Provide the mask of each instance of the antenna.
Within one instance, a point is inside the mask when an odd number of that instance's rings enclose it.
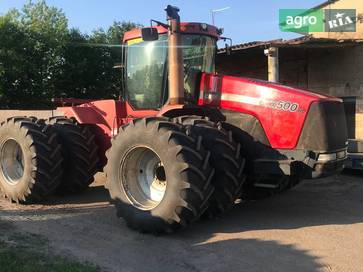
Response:
[[[228,6],[223,8],[211,10],[212,24],[213,25],[215,25],[214,14],[220,12],[222,12],[231,8]]]

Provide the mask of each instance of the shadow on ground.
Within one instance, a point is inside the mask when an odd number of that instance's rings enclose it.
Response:
[[[82,261],[86,261],[94,263],[101,267],[102,271],[143,271],[147,272],[162,271],[171,271],[175,272],[188,271],[246,271],[250,272],[277,271],[311,272],[320,271],[325,266],[320,263],[318,258],[303,250],[292,245],[284,244],[272,240],[250,239],[230,239],[219,241],[200,241],[206,238],[204,233],[199,239],[184,237],[181,241],[177,236],[171,237],[154,237],[130,232],[125,227],[121,227],[122,233],[117,232],[112,235],[112,240],[106,238],[102,235],[96,235],[87,233],[79,234],[77,238],[70,238],[74,233],[68,237],[58,228],[59,235],[64,239],[54,238],[55,233],[44,233],[44,227],[40,226],[38,220],[38,224],[29,222],[31,228],[38,226],[39,233],[48,237],[56,254],[71,257],[76,257]],[[82,217],[78,217],[73,220],[82,220]],[[79,232],[79,228],[72,231]],[[99,228],[99,232],[104,231]]]
[[[272,239],[240,238],[236,239],[237,233],[240,237],[245,233],[263,230],[294,230],[312,226],[343,225],[363,223],[363,182],[361,177],[343,175],[336,178],[325,179],[305,182],[288,193],[258,202],[242,203],[221,219],[200,222],[183,231],[167,236],[155,237],[138,233],[128,229],[122,220],[116,219],[114,208],[109,205],[107,193],[102,187],[94,187],[81,197],[74,196],[56,200],[38,207],[0,210],[1,220],[14,223],[20,229],[47,236],[52,246],[58,253],[75,255],[81,259],[95,262],[107,271],[276,271],[320,271],[325,268],[318,258],[290,243],[286,244]],[[72,207],[72,203],[82,205]]]
[[[42,205],[47,206],[55,206],[65,204],[63,205],[82,204],[88,204],[105,203],[109,202],[110,199],[108,191],[105,189],[103,185],[96,185],[98,186],[89,187],[86,192],[82,194],[64,195],[57,195],[53,196],[41,203]]]

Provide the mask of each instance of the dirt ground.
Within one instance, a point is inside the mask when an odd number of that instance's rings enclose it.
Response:
[[[83,195],[64,198],[54,198],[43,205],[19,206],[0,199],[0,219],[11,222],[20,230],[45,235],[50,241],[51,249],[57,254],[75,256],[83,261],[90,261],[100,266],[103,271],[237,271],[297,271],[363,271],[363,176],[352,173],[325,179],[304,182],[289,192],[266,200],[239,204],[229,213],[219,220],[200,222],[181,232],[172,235],[157,237],[139,233],[129,230],[123,221],[116,218],[114,209],[108,202],[108,194],[102,186],[103,178],[100,174],[91,188]]]

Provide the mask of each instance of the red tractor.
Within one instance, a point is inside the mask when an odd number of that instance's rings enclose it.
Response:
[[[177,7],[168,6],[166,10],[168,18],[168,24],[155,21],[157,26],[129,31],[124,36],[124,51],[122,63],[123,93],[119,100],[88,101],[73,99],[62,99],[62,106],[51,112],[49,119],[40,119],[41,112],[33,114],[38,117],[10,117],[0,127],[0,184],[4,195],[12,201],[27,203],[40,200],[54,192],[82,192],[92,183],[95,172],[104,170],[107,178],[106,186],[116,207],[118,216],[123,217],[129,226],[140,231],[153,233],[170,232],[186,226],[203,215],[209,217],[219,216],[233,205],[237,199],[256,199],[287,190],[304,178],[310,179],[332,175],[342,170],[346,154],[346,126],[342,100],[265,81],[216,74],[214,64],[216,53],[216,44],[222,31],[213,26],[201,23],[180,23]]]

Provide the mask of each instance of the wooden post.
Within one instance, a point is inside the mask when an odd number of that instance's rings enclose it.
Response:
[[[267,54],[268,58],[268,80],[272,82],[279,82],[279,60],[278,47],[270,47],[268,50]]]

